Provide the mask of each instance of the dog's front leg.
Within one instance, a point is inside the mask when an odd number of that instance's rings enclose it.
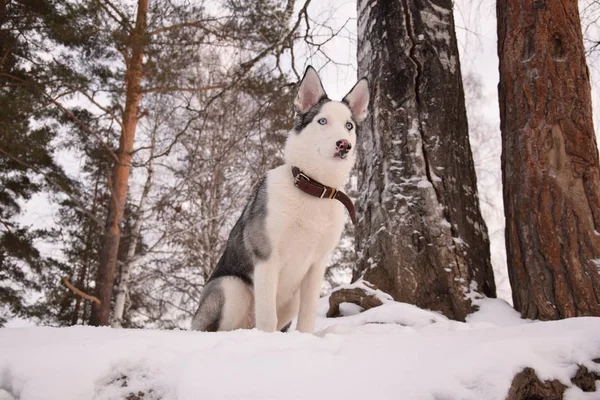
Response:
[[[314,329],[317,309],[318,308],[319,294],[321,289],[326,263],[326,259],[312,265],[302,282],[300,289],[300,307],[297,326],[297,331],[308,333],[313,333]]]
[[[255,268],[254,275],[255,316],[256,328],[263,331],[270,332],[276,331],[277,325],[277,313],[276,302],[279,272],[276,265],[273,261],[260,262]]]

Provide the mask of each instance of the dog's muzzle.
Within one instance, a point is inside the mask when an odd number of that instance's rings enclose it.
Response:
[[[345,139],[341,139],[343,140],[338,140],[336,143],[336,151],[335,156],[344,159],[351,149],[352,147],[351,143],[347,140]]]

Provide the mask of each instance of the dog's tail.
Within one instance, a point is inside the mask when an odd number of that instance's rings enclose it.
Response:
[[[253,308],[253,293],[251,288],[239,278],[231,276],[225,276],[211,281],[203,288],[198,309],[192,321],[191,329],[208,332],[225,331],[237,329],[246,329],[254,327]]]
[[[214,332],[218,331],[219,326],[225,301],[224,292],[220,284],[219,279],[207,283],[202,291],[198,308],[192,321],[191,329],[201,331]]]

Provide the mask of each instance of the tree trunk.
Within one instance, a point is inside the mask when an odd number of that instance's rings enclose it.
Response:
[[[94,250],[93,236],[95,235],[97,226],[91,222],[89,222],[87,228],[85,238],[85,245],[82,264],[81,264],[78,277],[75,285],[82,290],[87,292],[87,285],[89,265],[94,257]],[[85,314],[86,305],[81,296],[75,296],[76,302],[72,316],[71,325],[78,325],[80,313],[82,314],[81,322],[86,323]],[[94,217],[96,215],[98,204],[100,187],[100,178],[96,177],[94,185],[93,198],[92,206],[90,212]],[[83,311],[81,308],[83,303]]]
[[[108,214],[103,244],[100,255],[100,260],[96,282],[96,295],[102,303],[94,306],[90,323],[97,326],[109,324],[110,308],[113,290],[120,237],[120,225],[122,221],[126,201],[131,164],[134,139],[138,122],[138,109],[142,97],[141,86],[143,75],[143,59],[146,36],[146,23],[148,8],[148,0],[139,0],[135,27],[131,34],[131,56],[127,58],[126,80],[126,92],[125,109],[123,113],[123,124],[118,153],[119,162],[115,165],[112,178],[109,184],[112,197]]]
[[[126,258],[121,267],[120,276],[115,303],[114,313],[111,324],[112,328],[121,328],[123,320],[124,314],[126,297],[129,293],[129,283],[136,250],[141,237],[142,224],[143,220],[143,210],[146,206],[149,193],[152,186],[154,172],[153,163],[155,141],[153,135],[151,146],[150,158],[148,164],[147,176],[138,205],[136,219],[132,229],[132,235],[127,252]]]
[[[491,264],[487,229],[480,212],[475,174],[468,136],[468,129],[452,9],[452,1],[360,0],[358,4],[358,50],[359,76],[368,76],[372,87],[371,112],[359,140],[362,153],[358,166],[360,195],[358,205],[361,217],[357,229],[358,268],[354,275],[355,280],[361,276],[398,300],[442,312],[448,317],[461,320],[473,310],[472,295],[481,294],[495,298],[495,286]]]
[[[515,308],[525,317],[545,320],[588,315],[600,316],[600,175],[597,146],[593,129],[589,77],[586,65],[577,2],[573,1],[521,2],[498,1],[497,8],[500,67],[499,99],[501,116],[503,189],[506,218],[506,239],[508,268]]]

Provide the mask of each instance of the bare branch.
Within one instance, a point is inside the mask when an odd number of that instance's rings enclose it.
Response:
[[[206,20],[197,20],[195,21],[185,22],[164,27],[159,28],[147,33],[151,36],[170,31],[176,30],[187,27],[192,27],[199,28],[206,32],[214,35],[220,38],[226,38],[223,34],[205,25]]]
[[[70,290],[75,294],[87,300],[92,301],[98,305],[100,306],[101,302],[97,297],[90,295],[89,295],[72,285],[69,281],[67,277],[62,277],[62,281],[69,290]]]
[[[224,88],[228,86],[221,84],[219,85],[213,85],[197,87],[175,87],[177,86],[169,87],[156,87],[152,88],[142,89],[141,93],[158,93],[181,92],[198,92]]]

